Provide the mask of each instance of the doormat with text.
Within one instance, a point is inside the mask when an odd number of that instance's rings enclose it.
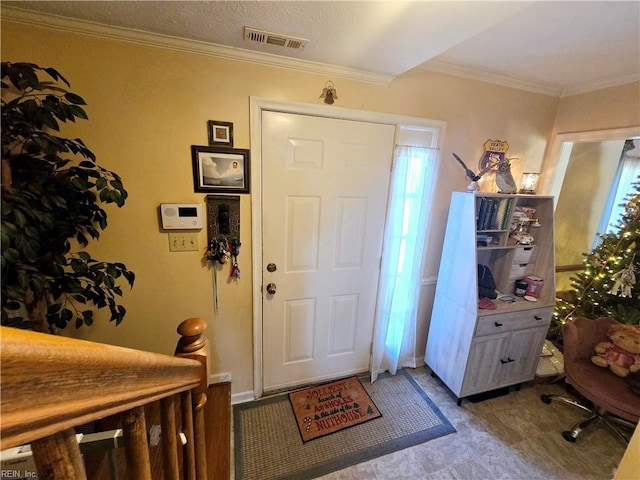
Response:
[[[303,443],[374,419],[383,416],[380,412],[356,376],[345,379],[308,388],[290,393],[289,398]]]
[[[359,378],[365,390],[382,414],[379,418],[304,443],[301,437],[288,393],[273,395],[247,402],[234,404],[233,409],[235,480],[309,480],[416,445],[425,443],[456,431],[450,423],[416,380],[424,381],[426,375],[425,368],[410,371],[406,369],[399,370],[396,375],[381,373],[373,384],[364,376]],[[371,475],[361,475],[362,479],[375,477],[370,470]]]

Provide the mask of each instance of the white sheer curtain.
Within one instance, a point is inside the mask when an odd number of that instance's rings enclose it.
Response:
[[[632,184],[640,180],[640,156],[637,154],[639,150],[634,146],[634,140],[627,140],[624,147],[614,180],[598,226],[598,233],[614,233],[618,230],[617,225],[618,221],[622,218],[627,198],[633,191]],[[595,248],[601,243],[601,238],[596,234],[592,247]]]
[[[371,380],[375,381],[378,373],[388,370],[394,375],[398,367],[409,366],[415,367],[415,333],[418,304],[421,285],[421,266],[427,230],[427,222],[434,178],[435,164],[435,149],[421,147],[397,146],[394,155],[394,164],[384,238],[380,281],[376,311],[376,325],[371,366]]]

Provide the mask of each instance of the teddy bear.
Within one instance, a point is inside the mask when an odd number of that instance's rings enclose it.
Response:
[[[602,342],[598,343],[594,348],[596,355],[591,357],[591,362],[600,367],[609,368],[615,374],[621,377],[625,377],[630,373],[640,372],[640,325],[636,326],[620,324],[615,324],[610,327],[608,335],[610,341]]]

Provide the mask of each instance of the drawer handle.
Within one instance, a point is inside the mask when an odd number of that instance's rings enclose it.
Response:
[[[496,321],[494,323],[495,327],[499,327],[503,326],[503,324]]]
[[[507,360],[503,360],[503,359],[500,360],[503,365],[509,363],[514,362],[515,360],[509,357],[508,356]]]
[[[539,320],[537,321],[542,320],[542,317],[535,315],[534,314],[534,319]]]

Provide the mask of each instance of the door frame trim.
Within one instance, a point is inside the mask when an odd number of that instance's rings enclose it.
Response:
[[[557,205],[557,201],[561,192],[562,185],[568,164],[569,156],[565,157],[561,156],[565,144],[598,142],[616,140],[622,140],[640,136],[640,126],[634,126],[622,128],[574,132],[564,133],[559,133],[554,136],[550,144],[549,154],[546,158],[541,171],[544,172],[539,182],[541,192],[546,192],[543,194],[554,196],[554,209]]]
[[[262,272],[262,166],[262,111],[270,111],[315,116],[336,119],[395,125],[397,134],[399,126],[425,127],[433,129],[438,148],[442,147],[446,125],[445,121],[386,113],[358,110],[338,107],[277,100],[251,96],[250,101],[250,119],[251,181],[252,243],[253,287],[253,378],[254,398],[261,398],[264,392],[263,376]]]

